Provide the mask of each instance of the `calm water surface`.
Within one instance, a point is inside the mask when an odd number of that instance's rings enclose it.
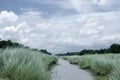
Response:
[[[79,69],[79,67],[75,65],[70,64],[68,61],[61,59],[58,60],[58,65],[53,68],[52,73],[52,80],[94,80],[92,76],[91,77],[90,73],[87,72],[87,71]]]

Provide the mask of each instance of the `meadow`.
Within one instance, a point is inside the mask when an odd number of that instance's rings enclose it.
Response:
[[[82,69],[83,69],[87,70],[91,72],[95,78],[95,80],[120,80],[120,54],[94,54],[96,55],[91,55],[75,56],[66,56],[63,58],[69,61],[70,61],[71,64],[75,64],[77,65]]]
[[[51,74],[50,70],[53,64],[54,65],[56,63],[57,59],[55,56],[45,54],[41,52],[35,51],[29,49],[21,48],[8,48],[6,49],[1,49],[0,52],[0,79],[3,80],[50,80],[51,78]]]

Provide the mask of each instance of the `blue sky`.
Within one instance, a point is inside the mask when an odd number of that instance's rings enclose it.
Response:
[[[44,12],[44,15],[48,17],[50,16],[53,15],[58,15],[65,14],[63,15],[67,14],[65,15],[77,13],[76,12],[74,9],[65,9],[61,6],[63,2],[65,6],[67,3],[68,2],[64,3],[66,1],[64,0],[50,0],[52,1],[48,0],[39,0],[41,1],[37,0],[33,0],[35,1],[29,0],[18,0],[20,1],[16,0],[18,1],[14,0],[10,0],[8,1],[2,1],[0,4],[2,7],[1,6],[0,10],[5,10],[12,11],[10,10],[14,11],[14,12],[19,14],[23,11],[28,10],[32,10]],[[47,16],[48,14],[49,16]]]
[[[3,39],[11,39],[15,41],[19,42],[34,48],[42,49],[46,49],[51,52],[56,53],[61,53],[71,51],[79,51],[85,48],[96,49],[108,47],[110,44],[115,43],[120,43],[120,22],[120,0],[33,0],[4,0],[0,2],[0,28],[1,32],[0,33],[0,37]]]

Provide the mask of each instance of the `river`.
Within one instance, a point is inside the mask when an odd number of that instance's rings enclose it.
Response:
[[[79,68],[78,66],[70,64],[68,61],[61,59],[58,60],[58,65],[55,66],[52,71],[52,80],[94,80],[92,76],[90,75],[91,74],[86,71]]]

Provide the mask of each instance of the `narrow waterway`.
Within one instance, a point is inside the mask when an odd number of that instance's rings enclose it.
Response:
[[[58,60],[58,65],[53,68],[52,73],[52,80],[94,80],[92,76],[91,77],[90,73],[86,72],[88,71],[82,70],[78,67],[78,66],[70,64],[68,61],[61,59]]]

